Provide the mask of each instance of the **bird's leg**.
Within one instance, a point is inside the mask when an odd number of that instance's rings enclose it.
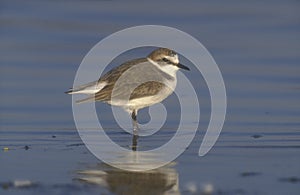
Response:
[[[131,115],[132,119],[133,127],[133,133],[134,135],[138,135],[138,128],[139,130],[137,119],[137,110],[133,110]]]
[[[138,134],[139,126],[138,128],[137,115],[137,110],[133,110],[131,115],[132,119],[133,126],[133,130],[132,145],[132,150],[135,151],[137,150],[137,146]]]

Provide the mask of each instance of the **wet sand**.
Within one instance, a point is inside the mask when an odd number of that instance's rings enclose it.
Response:
[[[288,193],[295,194],[299,188],[299,173],[297,175],[299,156],[295,155],[299,149],[299,139],[295,138],[300,134],[288,133],[284,135],[277,133],[261,133],[261,138],[255,138],[249,133],[223,133],[214,149],[206,157],[197,157],[199,143],[194,143],[175,161],[162,168],[144,172],[133,172],[117,169],[104,164],[93,156],[82,143],[76,131],[68,130],[43,131],[1,132],[1,148],[8,147],[8,150],[1,150],[1,193],[19,194],[46,193],[50,194],[57,193],[69,193],[73,194],[90,193],[123,194],[198,194],[211,188],[214,194],[267,194],[271,191],[280,194]],[[130,141],[122,138],[125,134],[114,134],[110,136],[118,140],[119,144],[130,149]],[[144,146],[156,140],[149,138]],[[287,140],[284,142],[277,140]]]

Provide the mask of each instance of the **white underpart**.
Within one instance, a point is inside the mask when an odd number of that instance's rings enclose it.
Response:
[[[162,101],[171,94],[174,90],[176,86],[176,79],[171,82],[167,82],[167,80],[165,84],[169,87],[165,87],[167,88],[161,90],[158,94],[152,96],[148,96],[140,98],[136,98],[128,101],[124,100],[116,100],[109,102],[110,104],[123,107],[126,111],[130,113],[134,110],[139,110],[139,109],[147,107],[160,102]]]
[[[107,82],[99,82],[101,83],[96,83],[93,85],[88,86],[84,88],[80,89],[80,87],[77,88],[79,90],[75,90],[77,89],[75,88],[73,92],[69,93],[72,94],[94,94],[98,92],[102,89],[107,85]]]
[[[160,65],[156,62],[149,58],[147,58],[150,62],[162,71],[166,73],[175,78],[176,78],[176,73],[179,68],[177,66],[173,65],[166,65],[162,66]],[[174,58],[172,62],[177,63],[174,60]],[[168,59],[170,60],[169,57]],[[178,58],[177,59],[178,61]]]

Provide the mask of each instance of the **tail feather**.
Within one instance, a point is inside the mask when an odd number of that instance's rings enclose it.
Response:
[[[73,89],[71,88],[67,91],[63,93],[69,94],[73,94]]]
[[[89,97],[82,99],[76,101],[76,104],[86,103],[90,102],[94,102],[95,100],[94,96],[89,96]]]
[[[107,83],[105,82],[100,82],[100,83],[97,81],[93,81],[95,82],[90,82],[90,83],[73,88],[71,88],[67,91],[64,93],[69,94],[94,94],[100,91]]]

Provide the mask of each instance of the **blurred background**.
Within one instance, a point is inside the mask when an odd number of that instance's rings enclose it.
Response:
[[[125,1],[67,0],[63,1],[37,0],[0,0],[0,163],[0,193],[24,194],[41,193],[73,193],[142,194],[190,194],[213,193],[236,194],[300,194],[300,54],[300,2],[296,0],[279,1],[275,0],[242,2],[237,0],[221,1]],[[73,121],[71,96],[62,93],[73,85],[73,80],[81,61],[89,50],[102,39],[117,31],[134,26],[147,24],[163,25],[173,27],[186,32],[199,40],[210,52],[219,66],[226,86],[228,102],[227,115],[223,130],[215,147],[204,157],[198,157],[197,153],[209,118],[209,95],[200,73],[192,71],[189,76],[199,93],[203,95],[203,101],[200,101],[203,117],[198,133],[191,145],[170,167],[139,175],[120,171],[104,165],[89,152],[82,143],[78,135]],[[124,60],[147,55],[149,50],[142,49],[135,52],[129,52],[115,61],[115,65]],[[109,136],[125,147],[131,144],[130,136],[118,132]],[[149,140],[141,141],[146,146],[159,141],[159,136]],[[172,134],[168,130],[159,135],[167,140]],[[172,106],[177,98],[172,96],[165,104]],[[109,121],[109,113],[105,119],[108,126],[114,127],[114,120]],[[147,120],[147,109],[142,116],[142,120]],[[101,105],[104,110],[109,110],[109,106]],[[29,182],[28,187],[24,188],[24,181]],[[135,178],[139,178],[140,183],[135,183]]]

